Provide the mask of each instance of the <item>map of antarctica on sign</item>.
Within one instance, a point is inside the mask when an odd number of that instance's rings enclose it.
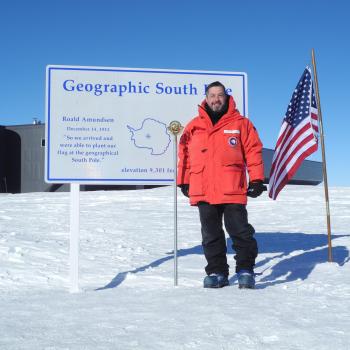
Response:
[[[150,118],[146,118],[148,119],[143,120],[140,128],[136,129],[128,125],[128,127],[132,135],[131,139],[134,143],[137,148],[144,148],[149,150],[152,155],[161,155],[165,153],[169,147],[171,141],[171,137],[170,133],[167,129],[167,125],[160,121]]]
[[[234,72],[188,71],[152,69],[63,66],[48,66],[46,80],[46,147],[45,178],[48,183],[59,183],[148,185],[172,184],[174,180],[174,137],[167,128],[171,122],[177,119],[184,127],[198,112],[198,105],[205,99],[205,87],[212,82],[219,80],[226,86],[226,92],[234,96],[238,108],[243,115],[248,115],[247,102],[247,77],[245,73]]]

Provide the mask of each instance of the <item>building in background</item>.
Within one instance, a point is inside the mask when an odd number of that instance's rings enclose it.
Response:
[[[45,154],[45,125],[35,119],[33,124],[8,126],[0,126],[0,193],[48,192],[61,191],[69,191],[69,184],[47,184],[44,180]],[[317,185],[322,182],[322,162],[306,160],[303,163],[289,184]],[[156,187],[154,186],[92,185],[81,185],[81,190],[105,190],[134,189]],[[267,184],[274,151],[270,149],[263,149],[263,155],[265,166],[265,181]]]

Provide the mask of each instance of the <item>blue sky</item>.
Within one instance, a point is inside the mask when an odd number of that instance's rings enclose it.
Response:
[[[349,145],[349,114],[346,103],[350,98],[349,82],[350,78],[350,26],[349,15],[350,6],[346,0],[241,1],[229,0],[215,1],[179,0],[175,1],[159,0],[65,0],[27,1],[12,0],[0,2],[0,36],[1,40],[0,71],[0,125],[30,124],[34,117],[45,121],[45,68],[47,64],[122,67],[166,68],[172,69],[242,71],[248,73],[249,116],[258,130],[265,147],[274,148],[283,117],[293,90],[307,64],[311,64],[311,49],[315,48],[316,54],[322,111],[324,123],[328,176],[330,186],[350,186]],[[311,159],[321,160],[321,154],[319,150]]]

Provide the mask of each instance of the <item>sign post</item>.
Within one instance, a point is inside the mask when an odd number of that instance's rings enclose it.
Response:
[[[173,150],[174,158],[174,180],[173,184],[174,192],[174,286],[178,286],[178,267],[177,260],[178,242],[177,209],[177,157],[178,159],[177,152],[177,135],[181,132],[183,128],[180,122],[176,121],[172,121],[168,127],[169,131],[173,134],[174,138]]]
[[[79,209],[80,185],[76,183],[71,183],[70,188],[70,251],[69,255],[70,265],[70,291],[73,293],[79,292],[79,229],[80,225],[79,222],[80,220]]]

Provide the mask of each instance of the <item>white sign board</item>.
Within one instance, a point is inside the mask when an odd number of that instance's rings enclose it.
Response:
[[[233,95],[240,113],[247,116],[247,77],[245,73],[231,72],[169,70],[151,69],[63,66],[48,66],[46,82],[46,142],[45,181],[51,183],[112,184],[143,184],[156,185],[173,183],[174,166],[173,161],[173,138],[167,128],[171,121],[178,120],[184,125],[198,114],[198,106],[205,97],[205,87],[213,81],[221,81],[226,87],[227,93]]]

